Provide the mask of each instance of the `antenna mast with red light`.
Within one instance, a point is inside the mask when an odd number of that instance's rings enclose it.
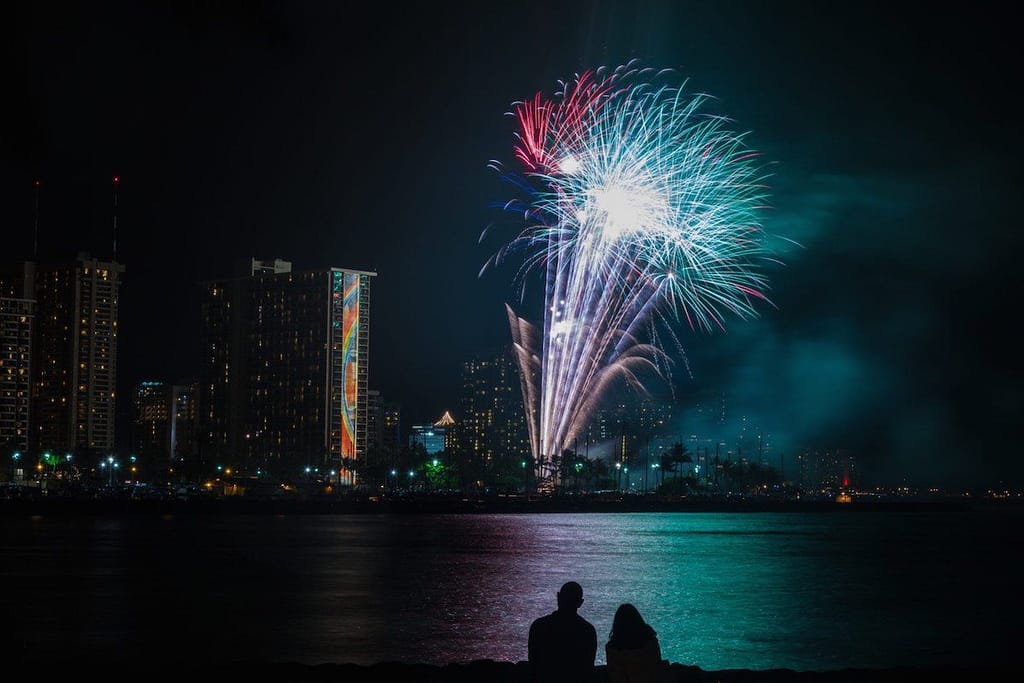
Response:
[[[119,176],[115,175],[113,178],[113,259],[116,263],[117,255],[117,210],[118,198]]]
[[[39,214],[39,198],[41,182],[38,178],[34,182],[34,233],[33,256],[33,260],[38,260],[38,236]]]

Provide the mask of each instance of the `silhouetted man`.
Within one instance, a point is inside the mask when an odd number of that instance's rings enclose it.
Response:
[[[571,581],[564,584],[557,594],[558,610],[533,621],[529,630],[528,655],[532,682],[537,683],[592,683],[594,676],[597,645],[596,628],[576,612],[583,602],[582,587],[577,582]]]

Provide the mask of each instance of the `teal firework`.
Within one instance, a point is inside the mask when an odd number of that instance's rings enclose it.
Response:
[[[541,332],[509,309],[513,340],[522,372],[532,447],[540,477],[551,477],[551,459],[571,447],[611,386],[625,382],[641,390],[650,370],[663,376],[669,360],[658,339],[677,339],[676,328],[704,331],[723,329],[729,316],[745,319],[757,316],[757,304],[767,302],[767,281],[758,268],[769,256],[759,218],[768,196],[764,162],[730,126],[731,120],[707,111],[714,98],[687,90],[674,71],[641,68],[632,63],[613,70],[596,69],[563,84],[551,99],[539,95],[513,105],[516,130],[515,156],[524,170],[507,178],[526,190],[527,200],[506,205],[525,216],[526,227],[495,258],[523,255],[520,279],[542,272],[545,283],[545,308]]]

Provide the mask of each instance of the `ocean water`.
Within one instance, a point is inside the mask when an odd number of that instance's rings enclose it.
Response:
[[[524,661],[529,622],[555,608],[555,592],[568,579],[582,583],[585,600],[580,612],[598,628],[598,664],[616,606],[631,601],[658,632],[665,659],[710,670],[787,668],[800,671],[939,665],[1016,665],[1024,564],[1024,515],[1017,509],[954,510],[947,511],[721,512],[462,515],[168,515],[0,517],[0,605],[3,617],[2,650],[21,659],[104,657],[111,661],[148,656],[165,666],[202,659],[292,661],[304,663],[405,661],[437,664],[480,659]]]

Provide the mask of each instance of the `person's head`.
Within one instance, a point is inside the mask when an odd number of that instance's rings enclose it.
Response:
[[[612,627],[609,637],[610,642],[615,646],[628,648],[637,647],[656,634],[653,628],[645,622],[637,608],[628,602],[619,606],[614,614]]]
[[[583,591],[581,585],[574,581],[565,582],[557,594],[557,602],[559,610],[576,610],[583,604]]]

